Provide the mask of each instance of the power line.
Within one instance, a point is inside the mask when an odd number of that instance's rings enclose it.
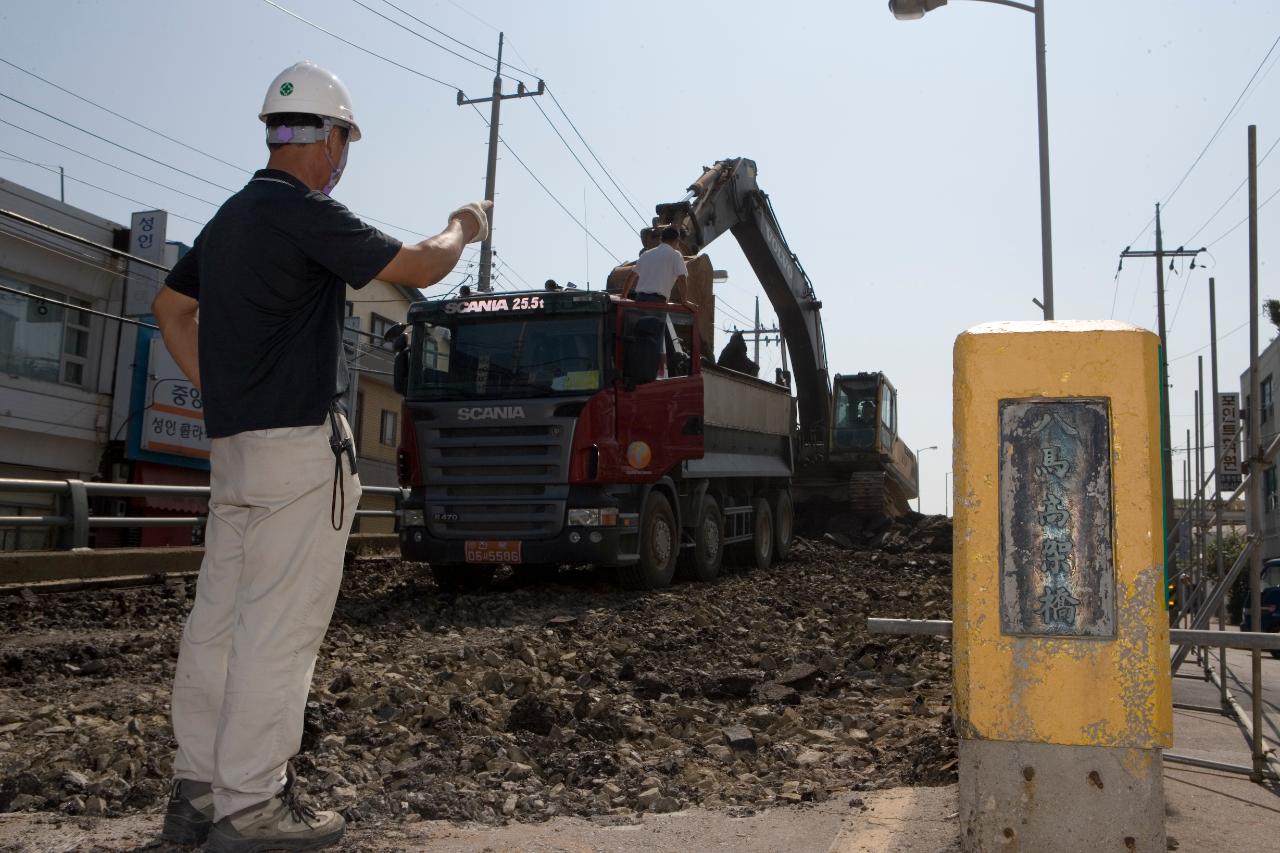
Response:
[[[585,139],[556,97],[550,86],[546,86],[546,90],[563,116],[597,164],[643,223],[647,224],[645,217],[636,207],[625,190],[623,190]]]
[[[160,209],[160,205],[156,205],[121,194],[73,176],[69,174],[60,173],[57,167],[53,167],[31,161],[0,148],[0,154],[7,154],[10,158],[62,175],[67,179],[141,206],[147,209]],[[169,215],[202,227],[205,222],[187,217],[172,211],[167,211]]]
[[[262,0],[267,4],[277,9],[311,27],[349,46],[396,66],[417,76],[454,90],[462,88],[405,65],[373,51],[343,37],[278,4],[272,0]]]
[[[185,143],[164,133],[121,114],[14,63],[0,57],[0,62],[51,86],[66,94],[139,128],[159,136],[185,149],[202,155],[230,167],[244,172],[249,170],[225,160],[208,152]]]
[[[0,284],[0,291],[6,292],[27,298],[56,305],[70,310],[77,311],[112,320],[152,329],[159,329],[156,325],[130,318],[99,311],[31,293]]]
[[[1210,247],[1220,242],[1244,224],[1248,222],[1249,218],[1246,214],[1246,216],[1214,240],[1206,245]],[[1257,205],[1257,210],[1260,210],[1280,193],[1280,189],[1278,189]]]
[[[1280,43],[1280,35],[1272,44],[1240,93],[1203,148],[1178,182],[1165,198],[1161,206],[1166,208],[1168,203],[1177,192],[1201,160],[1226,125],[1249,90],[1262,68]],[[1154,215],[1142,229],[1128,244],[1131,245],[1141,238],[1155,221]]]
[[[123,145],[42,110],[0,91],[0,96],[24,107],[108,144],[116,147],[154,163],[214,187],[233,193],[233,189],[209,180]]]
[[[533,179],[569,218],[573,221],[603,250],[618,263],[618,257],[595,236],[550,190],[546,185],[500,135],[499,141]],[[489,122],[478,108],[472,105],[476,113],[488,127]]]
[[[1187,241],[1189,243],[1193,242],[1198,235],[1216,218],[1233,198],[1247,185],[1248,180],[1247,175],[1235,188],[1232,192],[1214,212]],[[1257,162],[1259,167],[1280,143],[1280,135],[1276,140]]]
[[[116,165],[44,136],[21,126],[0,118],[0,123],[21,131],[51,144],[86,158],[100,164],[119,171],[167,190],[177,193],[215,208],[219,206],[217,203],[152,179],[132,171]]]
[[[464,61],[488,71],[487,66],[474,59],[463,55],[447,47],[366,4],[360,0],[350,0],[355,4],[430,44]],[[425,23],[402,9],[388,2],[395,9],[421,23]]]
[[[606,193],[578,156],[541,106],[535,99],[534,103],[545,120],[580,167],[607,202],[623,221],[625,227],[631,228],[632,224],[613,202]],[[642,220],[642,228],[644,224]]]

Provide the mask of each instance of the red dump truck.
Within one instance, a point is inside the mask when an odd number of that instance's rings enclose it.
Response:
[[[680,305],[633,302],[609,293],[557,288],[525,293],[492,293],[413,304],[406,335],[391,335],[397,349],[395,384],[404,397],[398,464],[401,483],[410,493],[399,514],[402,557],[427,562],[440,585],[453,589],[486,583],[500,564],[527,571],[566,564],[614,566],[625,585],[641,588],[666,587],[679,571],[699,580],[717,576],[727,545],[749,542],[756,565],[765,566],[788,552],[792,537],[793,405],[788,388],[717,367],[704,356],[693,312]]]

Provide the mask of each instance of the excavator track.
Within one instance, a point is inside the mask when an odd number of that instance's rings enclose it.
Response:
[[[849,490],[850,509],[853,513],[861,515],[873,515],[897,518],[910,512],[909,501],[904,491],[895,479],[882,472],[855,472],[850,475]]]

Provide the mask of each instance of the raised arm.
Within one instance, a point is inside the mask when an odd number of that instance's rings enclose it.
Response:
[[[481,223],[479,216],[488,212],[493,205],[486,201],[462,207],[452,214],[445,230],[416,244],[404,245],[376,277],[381,280],[410,287],[424,288],[439,282],[453,270],[467,244],[484,238],[488,232],[487,218]]]
[[[152,304],[151,311],[157,320],[166,348],[188,379],[199,389],[201,385],[198,352],[198,328],[197,317],[199,301],[166,286],[160,288]]]

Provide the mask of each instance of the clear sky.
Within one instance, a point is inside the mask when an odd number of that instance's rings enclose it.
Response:
[[[787,236],[822,298],[832,373],[884,369],[900,390],[902,435],[912,447],[939,446],[921,457],[924,511],[941,512],[951,445],[951,349],[957,333],[984,321],[1039,318],[1040,245],[1032,15],[1008,8],[958,0],[916,22],[895,22],[882,0],[810,3],[699,2],[681,5],[393,0],[397,5],[466,45],[493,54],[499,28],[508,34],[507,60],[546,80],[575,125],[642,215],[680,196],[705,165],[725,157],[753,157]],[[1260,154],[1280,135],[1278,48],[1185,183],[1169,198],[1280,35],[1280,5],[1271,0],[1047,0],[1048,74],[1057,318],[1116,318],[1155,328],[1154,265],[1133,260],[1115,277],[1118,253],[1127,245],[1150,249],[1153,203],[1167,199],[1165,246],[1211,244],[1193,271],[1182,261],[1168,279],[1174,444],[1190,428],[1197,350],[1208,354],[1207,276],[1218,278],[1223,388],[1236,387],[1247,349],[1247,228],[1219,237],[1246,215],[1244,191],[1208,220],[1245,176],[1247,124],[1258,124]],[[270,79],[295,60],[309,58],[337,72],[350,87],[363,133],[335,196],[360,213],[419,232],[435,233],[452,207],[483,195],[487,126],[454,92],[488,95],[493,72],[463,61],[368,10],[362,4],[483,64],[489,61],[377,0],[276,0],[283,6],[361,47],[446,83],[441,85],[324,34],[260,0],[149,3],[44,1],[0,4],[0,57],[81,96],[247,170],[266,161],[258,109]],[[637,254],[639,217],[597,167],[549,97],[505,102],[501,133],[512,149],[603,246],[595,244],[505,149],[499,162],[495,241],[501,287],[553,278],[600,286],[610,266]],[[216,204],[247,174],[140,129],[0,63],[0,92],[214,184],[172,171],[0,97],[0,119]],[[170,238],[189,242],[214,208],[0,124],[0,175],[57,196],[58,176],[8,157],[65,167],[68,175],[144,202],[136,204],[67,180],[67,201],[121,222],[146,205],[170,209]],[[721,326],[750,319],[759,285],[728,235],[708,250],[716,266],[730,271],[717,320]],[[1260,231],[1262,296],[1280,296],[1268,271],[1280,204],[1263,208]],[[614,211],[561,143],[538,106],[568,139],[621,213]],[[1280,188],[1279,158],[1260,167],[1260,200]],[[776,346],[761,359],[776,365]]]

